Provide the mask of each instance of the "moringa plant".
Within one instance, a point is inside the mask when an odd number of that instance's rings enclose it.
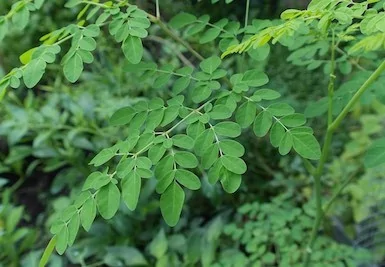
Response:
[[[95,0],[68,0],[65,7],[78,11],[77,22],[49,33],[40,38],[42,44],[25,52],[20,58],[22,65],[12,70],[0,80],[0,96],[4,97],[8,89],[20,87],[22,81],[27,88],[35,88],[47,70],[47,65],[55,62],[60,56],[64,76],[71,83],[77,82],[86,66],[94,61],[93,51],[97,48],[97,39],[107,32],[119,45],[127,62],[124,71],[135,73],[140,80],[154,80],[153,87],[161,95],[117,110],[110,119],[111,126],[128,128],[130,135],[98,153],[90,162],[96,170],[86,178],[81,192],[72,205],[58,215],[50,230],[53,236],[42,258],[40,266],[45,266],[54,247],[60,255],[74,243],[81,225],[88,232],[98,212],[105,219],[110,219],[116,214],[122,200],[129,210],[136,210],[142,186],[148,178],[157,180],[156,191],[160,196],[160,209],[166,223],[171,227],[177,224],[183,208],[186,190],[198,190],[201,186],[200,174],[206,173],[211,184],[220,183],[225,192],[234,193],[239,187],[247,167],[242,158],[246,150],[237,139],[246,129],[251,128],[257,138],[268,135],[271,144],[282,156],[294,151],[299,155],[314,182],[314,197],[316,205],[316,214],[311,234],[302,254],[304,266],[310,266],[313,248],[322,221],[331,205],[348,183],[343,183],[330,200],[324,204],[321,192],[321,181],[330,151],[333,135],[340,127],[344,119],[367,91],[375,91],[376,81],[384,82],[385,61],[378,58],[385,47],[385,1],[371,0],[356,2],[349,0],[313,0],[305,11],[290,9],[283,12],[279,21],[255,20],[249,23],[249,0],[246,1],[245,24],[225,19],[213,22],[208,15],[197,16],[181,12],[166,23],[161,16],[160,1],[156,1],[155,16],[126,0],[107,1]],[[311,127],[306,126],[306,116],[280,100],[280,90],[264,87],[270,80],[259,68],[236,72],[231,67],[241,61],[266,59],[271,49],[271,45],[279,43],[292,51],[289,60],[295,65],[305,65],[309,69],[323,68],[330,78],[324,99],[308,107],[306,114],[324,115],[327,126],[321,148]],[[179,53],[182,65],[178,66],[157,63],[145,54],[146,37],[155,30],[160,31],[183,51]],[[14,28],[23,29],[28,23],[29,13],[44,6],[43,0],[22,0],[15,3],[9,13],[0,17],[0,40]],[[365,78],[359,88],[349,88],[351,94],[335,91],[335,81],[353,71]],[[385,143],[382,138],[370,148],[365,159],[368,168],[385,162]],[[196,48],[209,43],[215,43],[215,50],[204,57]],[[379,65],[368,70],[361,63],[368,62]],[[184,56],[182,52],[195,58],[193,63]],[[249,56],[237,57],[235,53],[245,53]],[[160,88],[171,88],[165,95]]]

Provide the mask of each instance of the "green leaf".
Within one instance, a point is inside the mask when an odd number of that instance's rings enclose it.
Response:
[[[321,155],[321,151],[320,146],[318,142],[315,137],[311,134],[303,133],[296,133],[290,132],[292,133],[294,150],[301,156],[305,158],[313,160],[317,160],[319,159]]]
[[[232,122],[220,122],[214,126],[214,129],[215,133],[221,136],[232,137],[238,137],[241,133],[241,128],[238,123]]]
[[[194,154],[191,153],[191,152],[181,151],[179,151],[174,154],[175,159],[176,163],[180,166],[184,168],[194,168],[198,166],[198,161]]]
[[[96,202],[100,215],[105,219],[109,219],[113,217],[117,211],[119,207],[120,203],[120,192],[116,185],[112,183],[109,183],[109,184],[101,188],[99,192],[96,195]]]
[[[72,246],[75,240],[79,229],[80,223],[80,218],[79,213],[76,213],[71,219],[68,224],[68,245],[71,246]]]
[[[38,9],[40,9],[44,3],[45,0],[35,0],[34,3],[35,7]]]
[[[183,205],[185,198],[185,194],[183,190],[178,183],[174,181],[161,196],[160,201],[160,206],[162,215],[168,225],[172,227],[175,226],[178,222],[182,211]]]
[[[156,192],[160,194],[164,193],[165,191],[174,180],[175,176],[176,170],[171,170],[169,171],[159,179],[159,180],[156,187]]]
[[[91,160],[90,164],[92,164],[97,167],[105,163],[115,156],[116,151],[114,149],[110,148],[106,148],[101,151]]]
[[[200,45],[201,44],[204,44],[210,42],[214,40],[220,35],[221,31],[221,29],[215,28],[211,28],[202,34],[202,35],[199,40]]]
[[[375,141],[371,144],[364,158],[364,163],[367,168],[372,168],[380,165],[384,163],[385,163],[385,138],[383,138]]]
[[[257,116],[254,121],[253,128],[253,130],[255,134],[257,137],[261,137],[265,136],[268,132],[272,124],[272,117],[270,113],[265,111],[261,111]]]
[[[132,119],[135,116],[136,112],[130,107],[124,107],[119,109],[111,116],[111,117],[109,121],[111,126],[119,126],[129,124]]]
[[[236,157],[225,155],[220,158],[223,166],[228,170],[236,174],[243,174],[246,172],[247,168],[246,164],[245,163],[242,159]]]
[[[211,167],[208,173],[208,177],[209,183],[213,185],[214,184],[218,181],[221,175],[221,174],[223,167],[223,166],[220,159],[218,159],[214,164],[212,168]]]
[[[246,71],[243,76],[242,81],[249,86],[254,87],[258,87],[267,84],[269,80],[266,74],[263,73],[258,70],[248,70],[250,71]]]
[[[236,121],[242,128],[246,128],[250,126],[253,122],[255,118],[257,109],[255,104],[250,101],[247,101],[241,105],[238,109],[235,116]]]
[[[232,110],[227,107],[228,106],[221,104],[217,104],[219,105],[215,105],[211,111],[209,112],[209,116],[214,120],[218,120],[230,118],[232,115]]]
[[[181,184],[187,188],[191,190],[197,190],[201,187],[201,183],[198,177],[193,173],[189,171],[181,169],[178,169],[176,172],[175,176],[177,181]]]
[[[95,37],[99,36],[100,32],[100,29],[98,25],[94,24],[89,24],[91,25],[86,26],[83,31],[83,34],[88,37]]]
[[[87,178],[84,184],[82,189],[83,191],[91,189],[93,189],[97,190],[104,186],[110,182],[110,176],[104,173],[98,172],[92,172]]]
[[[211,74],[219,67],[221,63],[221,59],[220,58],[216,56],[212,56],[204,60],[200,63],[200,68],[205,72],[209,74]]]
[[[79,45],[80,49],[82,49],[86,51],[91,51],[95,50],[97,45],[95,39],[91,38],[93,37],[88,37],[86,36],[81,39],[80,38]]]
[[[204,152],[201,160],[202,164],[202,166],[204,169],[208,169],[215,163],[218,158],[219,150],[219,148],[217,144],[211,144]]]
[[[293,138],[291,133],[290,132],[286,132],[281,139],[279,145],[279,152],[281,155],[285,155],[289,153],[293,145]]]
[[[138,202],[141,189],[141,178],[135,171],[131,171],[127,176],[123,178],[122,183],[122,197],[124,202],[131,211],[135,210]]]
[[[268,111],[273,115],[276,116],[282,116],[289,115],[294,113],[294,109],[289,105],[285,103],[275,103],[277,104],[273,104],[268,107],[267,110]]]
[[[306,119],[304,115],[303,114],[295,113],[294,114],[288,115],[281,118],[280,121],[283,124],[287,127],[296,127],[301,126],[306,123]]]
[[[66,79],[72,83],[74,83],[78,80],[80,76],[83,71],[83,61],[81,57],[78,53],[76,53],[66,61],[63,68],[64,76],[65,74]]]
[[[23,71],[23,80],[27,88],[32,88],[37,85],[37,84],[41,79],[45,72],[46,67],[47,63],[42,60],[43,59],[37,58],[29,62],[25,67]]]
[[[161,229],[149,245],[149,250],[150,254],[157,258],[159,260],[166,252],[168,248],[168,242],[165,234],[163,229]]]
[[[87,232],[89,231],[94,220],[96,216],[96,203],[94,198],[92,197],[91,197],[83,204],[82,209],[80,213],[81,223],[83,227]]]
[[[274,123],[271,129],[270,134],[270,141],[273,147],[278,147],[280,143],[280,142],[284,135],[286,131],[285,130],[283,126],[278,122]]]
[[[169,25],[174,28],[177,29],[179,29],[183,27],[193,23],[197,20],[196,16],[193,15],[188,13],[182,12],[172,18],[169,22]]]
[[[174,121],[178,117],[179,113],[180,106],[170,106],[166,108],[163,119],[160,126],[165,126]]]
[[[267,100],[273,100],[278,98],[282,95],[278,92],[270,89],[259,89],[261,90],[257,90],[253,95],[254,96],[258,96],[262,99]]]
[[[154,165],[158,163],[159,161],[164,155],[166,151],[166,149],[162,144],[158,144],[151,147],[148,152],[148,156]]]
[[[235,157],[241,157],[244,155],[245,151],[244,147],[239,143],[233,140],[222,140],[219,142],[219,146],[222,151],[225,155],[227,155]]]
[[[134,168],[136,161],[133,160],[133,158],[125,158],[123,157],[118,164],[116,169],[117,175],[119,178],[123,178],[129,173],[130,173],[133,168]]]
[[[174,169],[174,162],[175,164],[174,158],[172,155],[168,155],[162,159],[156,166],[154,172],[156,179],[160,180],[161,179],[172,170]]]
[[[205,151],[214,141],[215,136],[213,130],[211,129],[207,129],[201,133],[196,139],[194,145],[194,150],[196,154],[196,155],[201,156]]]
[[[183,134],[179,134],[172,137],[173,143],[174,146],[186,149],[192,149],[194,145],[194,140],[190,137],[187,135]]]
[[[124,41],[122,45],[122,49],[125,56],[128,61],[133,64],[136,64],[140,62],[142,58],[143,54],[143,46],[140,38],[132,36],[128,36]]]
[[[65,251],[67,247],[68,243],[68,229],[66,225],[64,223],[64,225],[60,231],[57,235],[56,250],[59,255],[62,255]]]
[[[229,193],[234,193],[240,186],[242,179],[241,175],[233,173],[229,171],[225,170],[223,170],[222,173],[222,177],[220,181],[224,190]]]

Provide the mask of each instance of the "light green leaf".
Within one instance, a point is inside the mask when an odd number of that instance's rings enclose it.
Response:
[[[221,31],[221,29],[219,28],[211,28],[202,34],[202,35],[199,40],[200,45],[201,44],[204,44],[210,42],[214,40],[220,35]]]
[[[271,129],[270,134],[270,141],[273,147],[278,147],[280,143],[280,142],[284,135],[286,131],[285,130],[283,126],[278,122],[274,123]]]
[[[122,45],[122,49],[125,56],[128,61],[133,64],[136,64],[140,62],[142,58],[143,54],[143,46],[140,38],[132,36],[128,36],[124,41]]]
[[[176,163],[180,166],[184,168],[194,168],[198,166],[198,161],[194,154],[191,153],[191,152],[181,151],[179,151],[174,154],[175,159]]]
[[[219,67],[221,63],[221,59],[220,58],[216,56],[212,56],[204,60],[200,63],[200,68],[205,72],[209,74],[211,74]]]
[[[81,57],[78,53],[76,53],[66,61],[63,68],[64,76],[65,74],[66,79],[72,83],[74,83],[78,80],[80,76],[83,71],[83,61]]]
[[[240,186],[242,179],[241,175],[228,171],[224,169],[222,172],[222,177],[220,181],[224,190],[229,193],[234,193]]]
[[[124,125],[130,123],[130,122],[135,115],[137,113],[130,107],[125,107],[118,109],[111,117],[109,123],[110,121],[110,125],[115,126],[119,126]]]
[[[269,80],[266,74],[263,73],[258,70],[248,70],[250,71],[246,71],[243,76],[242,81],[249,86],[254,87],[258,87],[267,84]]]
[[[290,132],[286,132],[281,139],[281,140],[279,144],[279,152],[281,155],[285,155],[289,153],[293,145],[293,141],[292,134]]]
[[[81,50],[82,49],[86,51],[91,51],[95,50],[97,45],[95,40],[94,38],[85,36],[86,37],[81,38],[79,42],[79,46]]]
[[[47,63],[42,60],[43,59],[37,58],[29,62],[25,67],[23,71],[23,80],[27,88],[32,88],[37,85],[37,84],[41,79],[45,71]]]
[[[227,106],[222,104],[217,104],[219,105],[215,105],[211,111],[209,112],[209,116],[214,120],[218,120],[230,118],[232,115],[232,111]]]
[[[275,103],[277,104],[273,104],[268,107],[267,110],[268,111],[273,115],[276,116],[282,116],[289,115],[294,113],[294,109],[289,105],[285,103]]]
[[[72,246],[75,240],[79,229],[80,223],[80,218],[79,213],[76,213],[71,219],[68,224],[68,245],[71,246]]]
[[[156,188],[156,192],[159,194],[161,194],[165,192],[165,191],[174,180],[175,176],[176,170],[170,170],[170,171],[161,177],[158,182]]]
[[[109,184],[101,188],[99,192],[96,195],[96,202],[100,215],[105,219],[109,219],[113,217],[117,211],[119,207],[120,203],[120,192],[116,185],[112,183],[109,183]]]
[[[179,134],[172,137],[173,143],[174,146],[186,149],[192,149],[194,145],[194,140],[190,137],[187,135],[183,134]]]
[[[364,163],[367,168],[370,168],[375,167],[384,163],[385,163],[385,138],[375,140],[369,148],[366,154],[364,159]]]
[[[67,247],[68,243],[68,229],[66,225],[64,223],[64,225],[60,231],[57,235],[56,250],[59,255],[62,255],[65,251]]]
[[[244,147],[239,143],[233,140],[222,140],[219,142],[219,146],[222,151],[225,155],[227,155],[235,157],[241,157],[244,155],[245,151]]]
[[[92,164],[97,167],[105,163],[115,156],[116,151],[114,149],[110,148],[106,148],[101,151],[91,160],[90,164]]]
[[[255,104],[249,101],[247,101],[241,105],[238,109],[235,116],[236,121],[242,128],[246,128],[250,126],[253,122],[255,118],[257,109]]]
[[[172,227],[175,226],[178,222],[182,211],[183,205],[185,198],[185,194],[183,190],[178,183],[174,181],[161,196],[160,201],[160,206],[162,215],[168,225]]]
[[[122,197],[124,202],[131,211],[135,210],[138,202],[141,189],[141,178],[135,171],[131,171],[127,176],[123,178],[122,183]]]
[[[259,113],[255,119],[253,126],[253,130],[255,134],[257,137],[261,137],[265,136],[268,132],[272,124],[272,117],[270,113],[266,111],[263,111]]]
[[[166,151],[166,149],[162,144],[158,144],[151,147],[148,152],[148,156],[154,165],[158,163],[159,161],[164,155]]]
[[[163,229],[161,229],[149,245],[149,250],[150,254],[159,259],[165,254],[168,248],[168,242],[165,234]]]
[[[246,172],[247,168],[246,164],[245,163],[242,159],[236,157],[225,155],[220,158],[223,166],[228,170],[236,174],[243,174]]]
[[[220,122],[214,126],[214,130],[216,134],[223,136],[232,137],[238,137],[241,133],[241,128],[238,123],[232,122]]]
[[[219,148],[217,144],[211,144],[209,147],[204,149],[204,152],[201,161],[202,166],[204,169],[208,169],[215,163],[218,158],[219,150]]]
[[[198,190],[201,186],[201,182],[197,176],[193,173],[189,171],[181,169],[178,169],[176,172],[175,177],[178,182],[182,185],[191,190]]]
[[[255,96],[259,96],[261,99],[268,100],[273,100],[278,98],[282,95],[280,93],[274,90],[268,89],[259,89],[261,90],[257,90],[253,95]]]
[[[169,25],[174,28],[177,29],[179,29],[183,27],[193,23],[197,20],[196,16],[193,15],[188,13],[182,12],[172,18],[169,22]]]
[[[82,189],[83,191],[91,189],[93,189],[97,190],[104,186],[110,182],[110,178],[108,175],[97,171],[90,174],[87,178],[84,184]]]
[[[321,151],[320,146],[318,142],[315,137],[311,134],[303,133],[296,133],[290,132],[292,133],[294,150],[301,156],[305,158],[313,160],[317,160],[319,159],[321,155]]]
[[[303,114],[296,113],[289,115],[285,116],[280,119],[281,123],[285,125],[287,127],[296,127],[301,126],[306,123],[306,119],[304,115]]]
[[[82,209],[80,213],[81,223],[84,229],[88,232],[96,216],[96,203],[94,198],[92,197],[91,197],[83,204]]]

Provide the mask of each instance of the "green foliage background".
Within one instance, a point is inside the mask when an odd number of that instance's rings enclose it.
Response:
[[[56,252],[50,257],[48,266],[300,266],[316,215],[316,205],[313,198],[313,182],[308,166],[321,157],[320,147],[327,125],[327,90],[332,68],[336,76],[332,113],[336,117],[384,57],[384,1],[367,1],[371,8],[359,32],[353,22],[361,16],[341,10],[321,13],[323,1],[313,1],[313,11],[288,10],[279,18],[281,11],[290,8],[305,8],[301,2],[296,7],[289,1],[250,1],[247,24],[244,30],[246,1],[159,1],[162,25],[156,20],[156,1],[128,1],[139,6],[121,13],[113,9],[105,13],[93,0],[86,11],[87,1],[23,1],[1,1],[0,15],[17,10],[8,25],[0,18],[0,75],[0,95],[4,97],[0,105],[0,266],[37,266],[51,235],[56,235]],[[341,184],[349,182],[327,213],[314,246],[310,266],[366,266],[383,263],[385,254],[384,235],[384,149],[385,75],[381,75],[365,93],[337,132],[322,181],[323,200],[330,200]],[[298,26],[292,38],[278,38],[280,25],[295,24],[297,16],[304,19],[320,16],[335,16],[335,34],[323,33],[327,21]],[[275,45],[258,43],[266,32],[279,41]],[[330,60],[332,37],[338,39],[334,67]],[[122,23],[137,22],[127,34],[120,30]],[[224,53],[245,50],[244,54],[219,58]],[[118,5],[120,1],[99,1],[106,6]],[[310,35],[306,27],[321,30]],[[43,41],[46,45],[31,51]],[[62,40],[56,38],[67,31]]]

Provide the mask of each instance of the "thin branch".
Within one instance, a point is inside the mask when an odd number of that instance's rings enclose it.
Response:
[[[377,79],[384,70],[385,72],[385,60],[380,65],[365,82],[357,91],[342,111],[332,123],[328,127],[325,138],[324,144],[322,150],[321,157],[316,170],[314,174],[315,190],[317,210],[316,220],[315,220],[311,234],[310,240],[307,247],[303,266],[308,267],[309,265],[312,253],[312,249],[317,236],[317,233],[323,217],[324,216],[324,212],[322,208],[321,195],[321,178],[326,161],[328,156],[333,134],[338,128],[353,106],[358,102],[362,95]]]

